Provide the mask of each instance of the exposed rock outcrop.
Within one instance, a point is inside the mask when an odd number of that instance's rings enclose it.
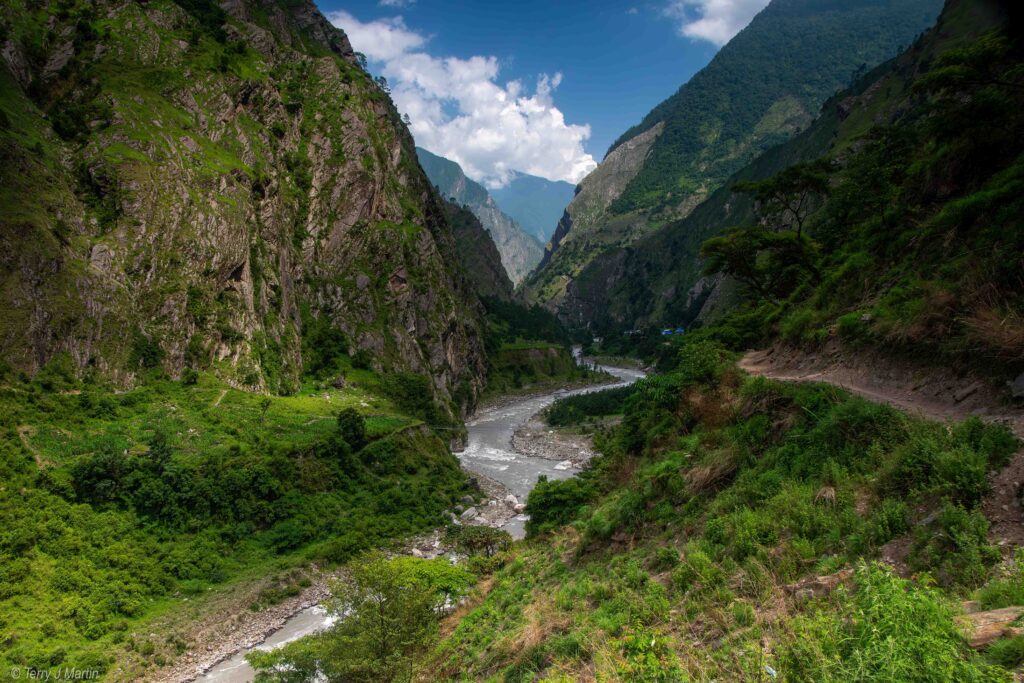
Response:
[[[215,26],[177,6],[99,1],[90,9],[78,8],[38,37],[26,18],[3,47],[3,66],[13,75],[0,86],[6,109],[25,112],[0,130],[0,153],[4,159],[0,197],[0,298],[5,312],[0,328],[3,361],[31,373],[65,353],[79,371],[91,369],[127,385],[145,367],[159,366],[175,377],[185,366],[213,368],[239,385],[274,390],[294,389],[302,370],[302,339],[312,325],[333,328],[344,334],[343,352],[370,351],[378,368],[430,373],[441,396],[464,383],[476,392],[485,374],[478,302],[457,266],[456,246],[440,201],[417,164],[413,144],[386,92],[361,68],[345,35],[328,23],[311,2],[282,4],[260,0],[229,1]],[[109,30],[81,33],[87,14],[104,17]],[[38,38],[32,60],[24,44]],[[67,32],[76,33],[68,56]]]

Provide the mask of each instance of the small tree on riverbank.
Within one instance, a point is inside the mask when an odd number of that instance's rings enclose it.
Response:
[[[347,578],[332,586],[334,597],[328,607],[338,618],[337,624],[328,631],[315,637],[301,640],[273,652],[252,652],[247,658],[257,671],[256,681],[296,682],[316,680],[321,677],[329,681],[364,682],[410,681],[415,658],[427,648],[437,635],[438,617],[468,589],[474,579],[470,573],[445,559],[427,560],[412,557],[388,558],[379,553],[372,553],[350,564]]]

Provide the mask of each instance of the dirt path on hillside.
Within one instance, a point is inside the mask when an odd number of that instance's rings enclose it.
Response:
[[[1024,438],[1024,409],[1009,404],[996,386],[955,368],[939,368],[913,365],[884,357],[841,350],[834,345],[815,355],[781,348],[748,352],[737,365],[748,373],[782,381],[823,382],[837,386],[872,401],[889,404],[910,414],[941,421],[961,420],[975,415],[986,421],[1004,424],[1020,438]],[[1021,490],[1024,483],[1024,448],[1015,454],[1007,468],[990,476],[991,491],[982,502],[982,511],[990,522],[990,539],[1009,555],[1015,546],[1024,546],[1024,512],[1021,505]]]
[[[40,470],[44,469],[46,465],[39,451],[31,444],[30,439],[34,436],[36,432],[35,428],[29,425],[22,425],[17,428],[17,432],[20,440],[25,449],[33,455],[37,466]]]

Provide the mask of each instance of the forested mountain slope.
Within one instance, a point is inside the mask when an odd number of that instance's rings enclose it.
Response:
[[[863,0],[849,1],[774,0],[704,68],[616,143],[600,166],[580,184],[579,192],[566,211],[540,269],[528,281],[528,293],[537,300],[558,310],[563,319],[579,322],[580,314],[564,301],[567,288],[591,260],[609,250],[625,247],[674,219],[686,216],[728,178],[760,153],[801,131],[815,118],[822,102],[857,75],[890,57],[932,24],[942,4],[937,0]]]
[[[419,161],[431,182],[438,188],[442,196],[467,207],[478,218],[493,240],[501,256],[501,262],[513,284],[517,284],[540,262],[542,247],[536,238],[524,232],[521,226],[498,207],[494,199],[483,186],[468,178],[457,163],[433,154],[423,148],[416,148]],[[459,243],[460,250],[472,247]]]
[[[58,6],[11,0],[3,20],[0,84],[0,146],[3,155],[0,232],[0,341],[4,362],[33,373],[62,355],[74,366],[130,385],[139,371],[157,366],[177,377],[185,368],[212,369],[239,385],[281,391],[294,390],[303,371],[302,340],[311,326],[323,325],[342,334],[343,353],[367,352],[377,367],[429,373],[444,397],[460,382],[479,390],[484,365],[478,303],[458,272],[455,245],[442,207],[418,165],[412,141],[384,90],[361,68],[344,34],[330,25],[310,2],[245,1],[220,4],[207,0],[136,2],[64,2]]]
[[[686,218],[628,249],[595,261],[579,279],[575,293],[599,327],[628,328],[649,323],[687,324],[728,314],[736,343],[754,343],[778,334],[793,342],[812,345],[837,334],[849,343],[921,350],[966,358],[977,364],[1020,366],[1022,244],[1020,168],[1021,141],[1020,94],[1015,84],[1019,45],[1004,38],[984,37],[1006,20],[996,2],[950,2],[941,25],[890,64],[884,65],[827,103],[821,117],[802,135],[760,157]],[[793,212],[778,209],[786,200],[804,197],[798,232]]]
[[[500,255],[489,232],[484,228],[480,220],[466,207],[456,202],[445,200],[446,214],[456,242],[459,246],[457,250],[463,270],[475,293],[483,299],[497,299],[503,301],[510,301],[512,297],[513,285],[502,263]]]

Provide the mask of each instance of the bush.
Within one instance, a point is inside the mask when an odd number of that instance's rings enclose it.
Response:
[[[139,330],[134,330],[132,345],[129,361],[133,367],[149,369],[157,367],[162,361],[165,355],[163,350],[157,341],[145,335]]]
[[[851,595],[841,590],[835,594],[835,605],[826,605],[818,611],[796,617],[787,624],[787,634],[777,650],[777,668],[788,681],[894,681],[1011,681],[1009,673],[994,669],[967,648],[954,621],[954,610],[937,591],[896,577],[884,565],[861,565],[855,571],[855,588]]]
[[[1024,605],[1024,549],[1018,548],[1015,552],[1015,558],[1000,576],[995,578],[979,590],[976,597],[983,609],[989,610],[1018,605]]]
[[[346,408],[339,413],[337,420],[340,435],[349,446],[353,452],[358,452],[367,444],[366,425],[365,418],[353,408]]]
[[[911,567],[916,570],[928,570],[933,572],[938,583],[945,587],[961,586],[976,587],[983,583],[991,566],[999,559],[999,550],[987,543],[988,521],[979,511],[968,511],[959,505],[945,504],[932,524],[916,528],[909,558]]]
[[[577,477],[560,481],[549,481],[546,476],[541,474],[536,485],[529,494],[525,511],[529,516],[526,526],[527,535],[531,537],[560,527],[573,521],[582,507],[593,497],[594,491],[591,485]]]
[[[436,423],[440,418],[434,399],[433,387],[428,376],[404,372],[385,376],[382,380],[382,386],[385,393],[395,404],[402,411],[419,418],[429,423]]]
[[[498,553],[508,549],[511,545],[512,539],[509,533],[503,530],[487,526],[473,525],[463,525],[461,526],[450,526],[445,530],[444,542],[471,556],[481,554],[489,558]]]
[[[686,384],[710,384],[717,380],[722,373],[729,365],[730,358],[728,352],[718,343],[708,340],[686,340],[679,349],[679,361],[676,371],[677,376]]]

